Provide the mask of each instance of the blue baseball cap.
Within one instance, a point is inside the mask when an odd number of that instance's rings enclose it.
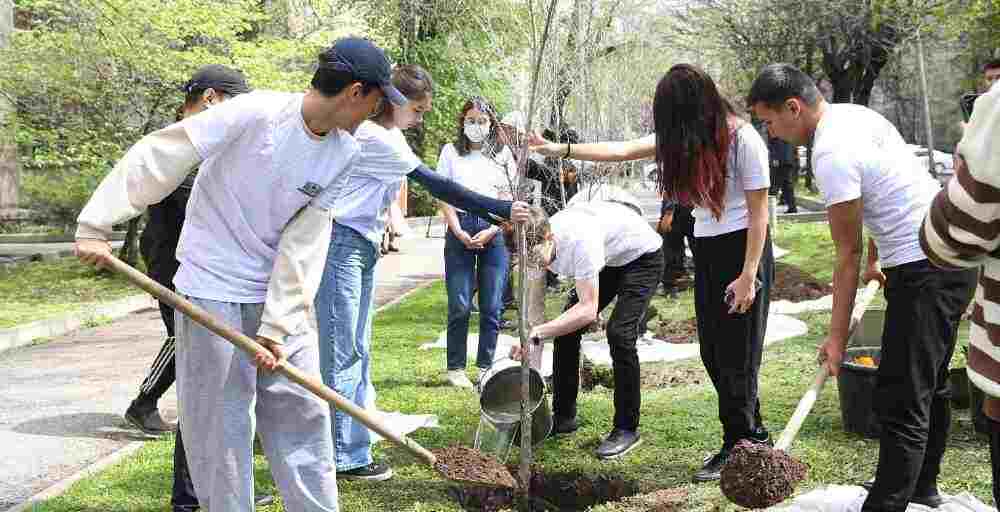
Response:
[[[332,47],[322,54],[320,66],[351,73],[358,81],[378,85],[387,99],[396,106],[405,106],[409,101],[391,84],[391,66],[383,50],[378,47],[369,39],[357,37],[347,37],[335,41]]]

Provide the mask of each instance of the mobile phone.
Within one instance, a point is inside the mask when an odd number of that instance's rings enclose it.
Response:
[[[968,93],[963,95],[960,99],[960,105],[964,119],[967,123],[970,120],[973,110],[976,99],[979,99],[980,94],[974,93]]]
[[[735,299],[735,294],[731,290],[727,289],[725,292],[724,300],[727,305],[732,306]],[[754,284],[755,290],[755,294],[759,292],[762,287],[762,283],[760,279],[755,277]]]

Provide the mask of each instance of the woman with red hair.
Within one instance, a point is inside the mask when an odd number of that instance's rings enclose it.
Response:
[[[655,157],[658,168],[658,188],[663,198],[694,207],[696,250],[695,303],[702,360],[719,396],[719,415],[723,432],[722,450],[706,458],[693,479],[699,482],[717,480],[731,449],[741,439],[769,443],[769,435],[761,419],[758,395],[758,375],[762,355],[774,268],[768,225],[767,195],[770,184],[767,146],[752,125],[739,117],[707,74],[694,66],[683,64],[673,66],[657,85],[653,108],[655,134],[629,141],[582,144],[555,144],[535,136],[529,141],[534,151],[551,156],[594,161],[624,161]]]

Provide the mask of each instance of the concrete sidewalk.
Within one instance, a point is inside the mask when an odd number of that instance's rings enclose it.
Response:
[[[136,393],[165,336],[158,312],[150,310],[137,313],[107,325],[73,332],[46,343],[0,353],[0,445],[3,449],[0,459],[0,510],[7,510],[25,501],[35,494],[134,441],[144,439],[140,433],[126,427],[121,416]],[[376,305],[382,306],[425,283],[443,277],[443,228],[439,222],[432,226],[432,238],[424,238],[427,220],[423,220],[409,237],[400,239],[401,253],[391,253],[380,260],[376,273]],[[160,409],[168,419],[176,419],[176,397],[171,389],[161,402]]]

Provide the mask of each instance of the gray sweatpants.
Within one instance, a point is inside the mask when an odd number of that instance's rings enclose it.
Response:
[[[285,510],[289,512],[336,512],[338,499],[329,406],[306,390],[281,375],[258,371],[248,354],[176,311],[176,347],[177,387],[180,422],[191,475],[201,508],[214,512],[250,512],[254,511],[253,444],[255,428],[259,427],[263,446],[275,481],[282,495]],[[253,338],[258,329],[264,304],[241,304],[189,298],[194,304]],[[304,336],[287,340],[284,349],[289,362],[306,373],[319,376],[318,343],[314,332]]]

